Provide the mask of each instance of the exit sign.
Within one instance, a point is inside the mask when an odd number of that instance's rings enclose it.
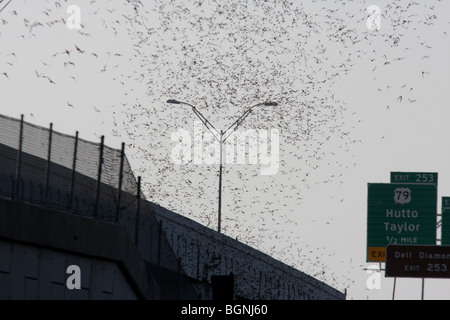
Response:
[[[441,209],[442,217],[441,215],[442,220],[441,231],[441,244],[444,245],[450,245],[450,197],[442,197],[442,204]]]
[[[438,174],[436,173],[422,172],[391,172],[391,183],[427,183],[435,184],[437,187],[438,178]]]
[[[388,245],[386,251],[386,260],[385,277],[431,278],[450,278],[450,246],[424,245]]]
[[[389,244],[424,244],[431,245],[436,243],[437,188],[435,184],[403,183],[393,183],[389,184],[383,183],[368,183],[368,206],[367,229],[367,261],[374,262],[385,262],[385,247]]]

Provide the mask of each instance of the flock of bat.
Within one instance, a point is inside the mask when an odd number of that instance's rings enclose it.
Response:
[[[386,112],[399,105],[419,103],[407,78],[400,87],[380,82],[379,77],[392,66],[401,63],[416,63],[411,56],[411,52],[421,52],[420,62],[432,60],[432,47],[421,31],[430,29],[438,19],[439,0],[424,3],[415,1],[390,1],[381,10],[382,23],[390,30],[368,30],[365,26],[367,15],[365,4],[347,3],[343,1],[312,1],[309,5],[287,1],[197,1],[155,0],[151,4],[131,0],[119,4],[111,1],[101,2],[93,0],[82,8],[82,29],[72,31],[73,44],[39,57],[40,63],[30,72],[36,79],[56,88],[61,82],[78,81],[75,71],[87,59],[97,67],[82,72],[102,73],[120,84],[123,91],[123,100],[114,105],[113,134],[120,135],[127,144],[129,157],[137,175],[143,176],[147,198],[213,228],[216,224],[218,165],[174,165],[171,160],[171,134],[179,127],[192,131],[196,117],[190,109],[166,104],[166,99],[178,99],[195,105],[212,123],[224,128],[236,120],[250,105],[265,101],[277,101],[280,107],[263,107],[253,111],[242,125],[243,129],[280,129],[280,172],[274,176],[262,177],[252,165],[225,165],[223,189],[223,232],[264,251],[272,250],[272,255],[338,287],[349,280],[333,275],[321,261],[329,252],[298,246],[309,241],[288,226],[314,223],[297,210],[308,190],[323,184],[343,185],[345,172],[357,164],[352,152],[353,146],[362,142],[351,133],[360,123],[357,112],[349,112],[346,102],[331,87],[352,72],[353,65],[363,62],[370,65],[375,90],[380,94],[396,90],[397,98],[379,111]],[[17,41],[30,41],[53,29],[65,27],[67,1],[46,1],[40,12],[22,12],[13,0],[0,14],[0,42],[8,24],[19,21],[24,27],[17,31]],[[14,74],[14,66],[34,53],[16,51],[14,42],[0,47],[0,81],[10,81]],[[101,48],[101,32],[90,27],[94,19],[104,33],[110,33],[119,40],[125,37],[134,42],[131,48]],[[332,219],[314,228],[331,228]],[[75,109],[79,107],[71,101],[60,107]],[[421,70],[419,75],[425,82],[430,71]],[[145,94],[136,96],[136,87],[145,87]],[[93,112],[101,112],[105,106],[92,106]],[[275,244],[262,249],[263,242]],[[345,200],[338,197],[337,205]]]

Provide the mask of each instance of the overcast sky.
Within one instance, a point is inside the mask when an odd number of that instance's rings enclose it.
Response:
[[[219,130],[228,128],[250,105],[269,100],[279,101],[279,107],[263,107],[254,111],[242,124],[242,129],[279,130],[280,167],[276,175],[260,175],[260,164],[225,165],[223,192],[223,232],[322,280],[342,291],[346,288],[350,299],[392,299],[393,279],[382,277],[381,289],[367,289],[366,253],[367,182],[389,182],[391,171],[439,172],[438,211],[441,197],[450,195],[450,149],[446,138],[450,136],[449,118],[450,50],[450,3],[443,1],[326,1],[260,2],[180,1],[145,1],[144,5],[110,1],[49,1],[3,0],[0,5],[0,109],[2,114],[18,118],[24,113],[26,121],[44,126],[52,122],[56,131],[72,134],[78,129],[81,138],[97,142],[103,134],[107,145],[117,148],[125,140],[128,155],[136,175],[142,176],[148,199],[215,229],[217,224],[218,165],[176,164],[171,159],[173,133],[181,128],[193,134],[196,116],[188,106],[166,104],[166,99],[178,99],[195,105]],[[398,279],[396,289],[396,298],[421,299],[421,279]],[[425,298],[450,299],[449,280],[429,280],[425,281]],[[372,5],[379,6],[381,15],[379,29],[369,30],[367,20],[371,18],[366,9]],[[80,7],[81,29],[70,29],[66,23],[74,13],[66,11],[71,4]]]

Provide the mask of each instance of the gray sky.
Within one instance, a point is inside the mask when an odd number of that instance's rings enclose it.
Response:
[[[170,159],[172,147],[171,134],[179,128],[193,132],[195,116],[188,106],[166,105],[166,99],[174,98],[194,104],[219,130],[228,126],[249,106],[264,100],[277,100],[280,107],[255,110],[241,126],[246,129],[280,129],[280,171],[272,176],[261,176],[257,165],[226,165],[224,176],[223,231],[343,291],[345,287],[352,299],[391,299],[393,280],[382,276],[381,289],[367,290],[366,254],[367,182],[389,182],[389,171],[439,172],[438,207],[440,212],[440,197],[450,195],[446,182],[450,180],[450,150],[446,142],[450,129],[447,125],[450,75],[449,53],[450,5],[443,1],[316,1],[268,4],[263,8],[251,2],[241,2],[147,1],[134,10],[132,4],[115,1],[37,1],[13,0],[0,13],[0,113],[19,118],[23,112],[26,121],[45,126],[53,121],[55,130],[70,134],[79,129],[81,138],[97,141],[102,133],[108,146],[119,148],[122,141],[127,142],[127,154],[137,175],[142,175],[148,199],[216,229],[218,165],[175,165]],[[396,298],[420,299],[421,279],[398,279]],[[425,280],[425,298],[450,299],[449,280]],[[379,5],[382,14],[380,30],[368,30],[366,9],[371,5]],[[68,5],[80,6],[82,29],[70,30],[65,24],[71,14],[66,12]]]

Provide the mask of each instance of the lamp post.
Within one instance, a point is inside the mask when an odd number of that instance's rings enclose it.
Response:
[[[223,146],[228,137],[239,127],[247,116],[251,113],[252,109],[258,106],[276,106],[279,104],[275,102],[265,102],[256,104],[246,109],[246,111],[233,123],[224,131],[222,129],[220,132],[198,111],[196,107],[191,104],[172,99],[171,99],[166,101],[167,103],[176,104],[183,104],[187,105],[191,107],[193,111],[206,127],[210,131],[214,137],[219,143],[220,147],[219,181],[218,202],[218,232],[221,233],[221,214],[222,192],[222,181],[223,159]]]

